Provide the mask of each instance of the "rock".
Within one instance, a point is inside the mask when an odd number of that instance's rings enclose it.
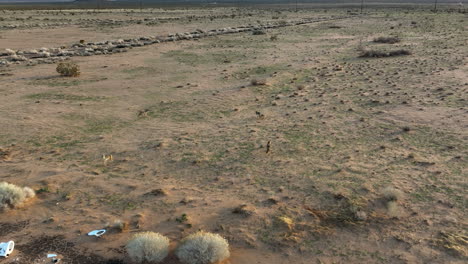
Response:
[[[9,56],[13,55],[16,55],[16,52],[14,50],[6,48],[4,52],[1,53],[4,55],[11,55]]]
[[[51,55],[50,53],[45,51],[42,51],[37,54],[39,57],[45,58],[49,58]]]
[[[28,60],[25,56],[17,55],[12,55],[7,58],[7,59],[14,62],[22,61],[26,61]]]
[[[38,51],[33,49],[34,50],[28,50],[24,51],[24,54],[31,54],[35,55],[39,53]]]
[[[357,220],[362,221],[366,221],[367,219],[367,213],[363,211],[357,211],[355,214]]]

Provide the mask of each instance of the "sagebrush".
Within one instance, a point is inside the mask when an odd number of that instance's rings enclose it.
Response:
[[[209,264],[216,263],[222,261],[226,259],[230,256],[229,247],[228,241],[219,235],[207,232],[201,231],[190,235],[183,239],[180,244],[177,248],[175,253],[181,262],[185,264]]]
[[[68,77],[76,77],[80,75],[80,69],[78,65],[76,63],[72,62],[61,62],[57,65],[56,70],[60,75]]]
[[[403,56],[410,55],[412,54],[410,51],[402,49],[398,49],[400,50],[387,51],[373,50],[365,50],[361,51],[360,57],[367,58],[382,58],[386,57]]]
[[[131,240],[126,244],[126,250],[129,256],[133,262],[138,263],[143,263],[147,262],[152,263],[159,263],[163,261],[167,256],[169,252],[169,239],[161,234],[152,232],[143,232],[133,236]]]
[[[403,192],[391,186],[388,186],[382,189],[382,196],[388,201],[394,201],[401,200],[403,196]]]
[[[5,182],[0,182],[0,210],[5,209],[19,207],[27,201],[35,196],[35,192],[31,188],[27,187],[21,187]]]
[[[378,43],[382,43],[393,44],[397,43],[401,41],[400,38],[396,37],[378,37],[373,40],[373,42]]]

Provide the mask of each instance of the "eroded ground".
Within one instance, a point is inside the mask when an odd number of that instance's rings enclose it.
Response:
[[[242,33],[135,48],[126,53],[72,58],[81,66],[82,75],[76,78],[58,77],[54,64],[33,66],[16,65],[0,68],[0,180],[34,188],[39,197],[23,208],[0,213],[0,240],[15,240],[18,250],[3,263],[35,263],[50,250],[62,254],[66,263],[121,263],[126,260],[123,245],[134,232],[150,230],[169,236],[174,244],[183,237],[199,229],[220,233],[230,241],[232,248],[231,263],[464,263],[467,259],[467,174],[466,167],[468,114],[467,101],[466,16],[459,13],[435,13],[423,11],[370,10],[364,16],[350,15],[346,9],[289,11],[272,11],[221,9],[170,11],[181,19],[147,25],[130,22],[106,27],[78,23],[41,28],[1,28],[0,48],[26,49],[61,46],[83,39],[94,41],[168,33],[233,26],[260,21],[332,15],[349,16],[341,20],[269,30],[265,36]],[[170,16],[161,12],[138,14],[120,11],[103,15],[83,14],[81,18],[138,19]],[[110,232],[98,240],[85,236],[88,231],[104,227],[116,220],[129,221],[129,232]],[[412,55],[383,58],[359,58],[360,50],[409,50]],[[404,194],[390,205],[381,191],[390,185]],[[395,44],[372,43],[373,38],[381,36],[398,36],[402,41]],[[17,11],[4,17],[31,17],[40,11]],[[58,15],[44,13],[41,18],[58,19]],[[252,80],[266,81],[266,85],[251,85]],[[197,20],[187,19],[188,13],[200,16]],[[114,160],[104,161],[102,155],[112,155]],[[220,15],[211,21],[209,14]],[[177,263],[174,257],[166,263]]]

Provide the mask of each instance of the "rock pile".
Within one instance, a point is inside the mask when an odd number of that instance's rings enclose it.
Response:
[[[306,24],[310,23],[333,20],[342,19],[345,17],[330,18],[325,18],[303,19],[295,21],[290,21],[270,22],[264,24],[222,28],[206,31],[198,29],[198,30],[191,32],[177,33],[164,36],[146,36],[138,38],[126,39],[121,39],[110,41],[93,42],[83,43],[83,41],[73,44],[69,47],[51,48],[44,48],[29,50],[22,50],[18,51],[10,49],[6,49],[0,52],[0,66],[7,66],[13,64],[19,64],[23,63],[29,65],[33,65],[47,63],[55,63],[69,58],[75,56],[83,56],[102,55],[125,52],[134,47],[139,47],[158,43],[184,40],[199,39],[204,37],[245,32],[250,32],[269,29]]]

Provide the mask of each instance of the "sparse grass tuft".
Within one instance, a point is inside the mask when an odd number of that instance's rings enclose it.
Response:
[[[126,248],[128,254],[134,263],[144,263],[148,262],[153,263],[159,263],[163,261],[167,256],[169,252],[169,239],[161,234],[152,232],[145,232],[134,235],[132,239],[127,243]]]
[[[383,188],[382,193],[383,197],[388,201],[396,201],[401,200],[401,199],[403,196],[403,192],[391,186],[390,186]]]
[[[291,218],[287,216],[281,216],[276,219],[279,221],[277,221],[279,225],[288,229],[288,230],[292,230],[294,226],[294,220]]]
[[[5,209],[19,207],[31,198],[35,197],[35,192],[31,188],[27,187],[21,187],[5,182],[0,182],[0,210]]]
[[[108,229],[109,228],[118,232],[123,232],[128,231],[129,227],[129,225],[127,221],[117,220],[116,219],[113,223],[108,225]]]
[[[57,65],[56,70],[60,75],[67,77],[76,77],[80,75],[80,70],[79,66],[75,63],[71,62],[61,62]]]
[[[216,234],[201,231],[194,234],[188,236],[182,240],[175,253],[181,262],[187,264],[207,264],[216,263],[227,259],[230,255],[229,249],[229,245],[226,239],[217,234]]]
[[[387,204],[387,212],[390,217],[397,218],[401,216],[401,209],[397,202],[395,201],[389,201]]]

